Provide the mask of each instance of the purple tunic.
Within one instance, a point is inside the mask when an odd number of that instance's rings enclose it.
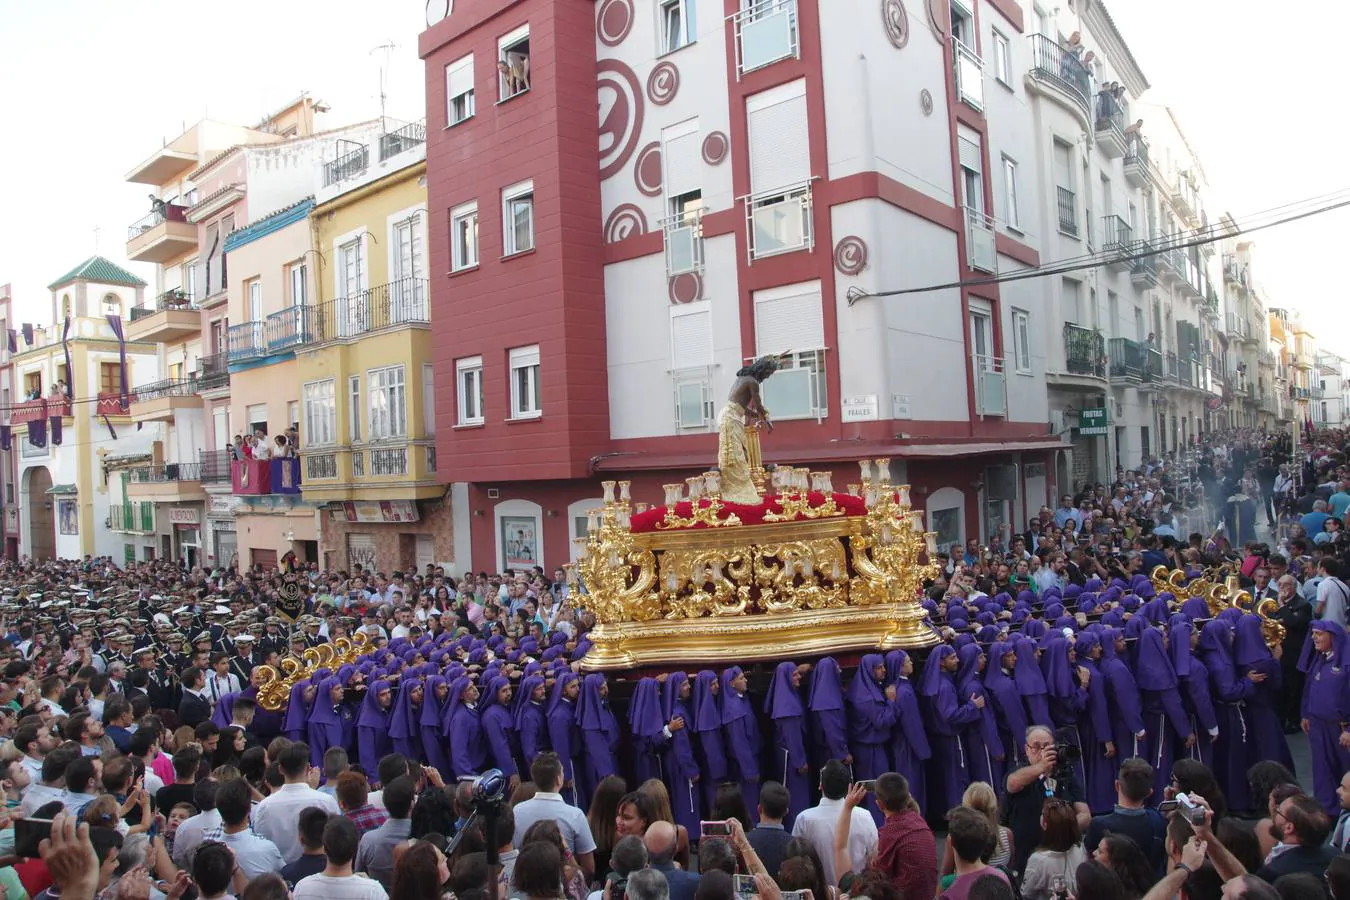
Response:
[[[1350,661],[1347,657],[1347,636],[1343,627],[1331,620],[1313,620],[1299,662],[1299,667],[1307,676],[1301,707],[1302,717],[1307,721],[1310,752],[1312,763],[1315,795],[1331,816],[1339,811],[1336,788],[1343,773],[1350,770],[1350,753],[1339,742],[1345,730],[1345,722],[1350,721]],[[1332,649],[1322,653],[1316,652],[1313,631],[1328,632],[1332,637]]]
[[[1120,636],[1120,630],[1112,628],[1104,635],[1101,643],[1103,654],[1098,667],[1102,674],[1107,696],[1118,758],[1143,757],[1145,749],[1142,743],[1145,731],[1142,717],[1139,690],[1133,674],[1128,665],[1118,657],[1115,642]]]
[[[1146,734],[1147,760],[1155,769],[1155,795],[1161,797],[1166,786],[1170,783],[1172,766],[1186,738],[1194,733],[1180,696],[1178,677],[1166,650],[1162,631],[1148,626],[1140,634],[1138,646],[1137,680],[1141,691],[1141,706]]]
[[[615,756],[620,734],[618,723],[610,708],[607,698],[600,695],[601,686],[606,683],[602,673],[590,673],[584,677],[576,709],[577,723],[580,728],[584,751],[580,770],[579,788],[588,799],[602,780],[618,771]]]
[[[1054,722],[1050,712],[1047,696],[1047,687],[1036,656],[1037,648],[1033,640],[1019,639],[1014,642],[1015,650],[1015,662],[1013,678],[1026,710],[1028,725],[1038,725],[1053,728]],[[1024,625],[1023,634],[1029,634]]]
[[[790,830],[797,813],[810,805],[811,787],[809,776],[810,762],[806,748],[805,707],[799,692],[791,683],[797,665],[789,660],[778,663],[765,700],[764,709],[772,721],[774,732],[774,745],[770,773],[786,787],[789,793],[789,809],[784,824]]]
[[[520,688],[519,701],[513,713],[513,719],[519,739],[522,759],[527,770],[537,756],[550,748],[547,720],[543,701],[536,702],[530,699],[534,690],[546,683],[542,675],[529,675],[523,679]]]
[[[1219,727],[1210,692],[1208,671],[1202,662],[1192,654],[1190,645],[1194,627],[1189,617],[1183,614],[1174,614],[1169,621],[1168,650],[1178,677],[1184,704],[1197,740],[1191,748],[1179,748],[1179,754],[1200,761],[1213,771],[1213,757],[1214,739],[1209,735]]]
[[[1115,752],[1108,758],[1106,745],[1114,742],[1104,676],[1091,656],[1100,645],[1100,636],[1091,631],[1079,635],[1074,645],[1076,664],[1089,672],[1089,680],[1086,687],[1087,701],[1077,726],[1083,756],[1084,784],[1088,804],[1094,815],[1112,811],[1116,798],[1114,782],[1120,757],[1118,748],[1112,747]]]
[[[823,657],[812,671],[807,703],[816,769],[821,768],[828,760],[835,759],[852,764],[852,759],[847,738],[847,721],[841,674],[837,662],[831,657]]]
[[[692,737],[694,718],[681,696],[684,686],[690,683],[687,673],[675,672],[668,675],[662,689],[662,708],[664,720],[669,724],[678,718],[683,720],[684,727],[677,730],[672,727],[672,736],[665,746],[663,764],[676,824],[684,826],[691,834],[696,833],[699,826],[701,805],[698,790],[700,771],[694,751]]]
[[[1250,803],[1246,771],[1252,761],[1250,747],[1254,739],[1246,712],[1246,702],[1254,695],[1255,685],[1248,679],[1239,675],[1231,654],[1232,631],[1228,623],[1216,619],[1205,624],[1201,631],[1197,655],[1207,671],[1210,682],[1211,696],[1220,733],[1213,747],[1213,771],[1232,809],[1245,809]]]
[[[1001,785],[1006,757],[998,730],[996,717],[979,671],[980,662],[987,659],[977,644],[960,647],[958,651],[959,666],[956,678],[958,696],[964,698],[977,696],[985,700],[984,708],[978,710],[979,715],[976,721],[962,730],[961,739],[972,780],[984,781],[992,786]]]
[[[366,772],[377,772],[379,760],[389,752],[391,746],[390,737],[390,710],[379,706],[377,696],[382,691],[391,689],[388,682],[380,680],[374,682],[367,691],[356,722],[356,728],[358,747],[358,759]]]
[[[439,686],[447,683],[445,677],[438,674],[430,675],[424,685],[424,698],[418,719],[419,731],[426,760],[431,765],[437,769],[445,780],[453,780],[454,776],[447,751],[448,745],[441,731],[441,723],[444,701],[437,697],[437,690]]]
[[[664,733],[665,723],[661,707],[660,686],[654,677],[645,677],[639,681],[629,704],[628,716],[629,732],[632,739],[634,762],[635,784],[639,786],[650,778],[662,779],[661,753],[667,741]]]
[[[957,652],[949,645],[938,645],[931,652],[925,664],[918,691],[924,699],[925,717],[932,755],[928,768],[928,791],[931,808],[945,810],[958,805],[964,790],[970,781],[968,765],[960,739],[960,730],[980,720],[980,710],[967,698],[959,699],[955,679],[941,667],[942,661]]]
[[[731,687],[731,682],[743,673],[738,666],[723,671],[720,677],[721,688],[723,733],[733,770],[729,780],[739,781],[745,802],[754,822],[758,803],[762,743],[754,710],[748,697]]]
[[[451,747],[451,765],[456,779],[481,774],[485,766],[487,752],[478,709],[465,703],[463,699],[464,692],[472,683],[467,676],[460,676],[452,685],[446,708],[446,715],[449,725],[446,733],[452,736]]]
[[[696,674],[692,696],[694,719],[693,728],[697,741],[697,748],[705,799],[705,809],[712,810],[717,787],[727,779],[729,768],[722,737],[722,717],[720,701],[720,685],[717,674],[709,670],[703,670]]]
[[[322,766],[325,753],[331,747],[337,746],[345,749],[350,746],[354,724],[354,716],[349,706],[344,703],[333,704],[331,700],[331,690],[341,684],[337,677],[329,677],[319,684],[307,723],[307,732],[312,765]]]
[[[986,694],[994,711],[1005,758],[1005,765],[1011,767],[1020,756],[1027,729],[1029,725],[1025,708],[1012,676],[1012,671],[1001,668],[1002,657],[1008,652],[1013,652],[1012,642],[999,641],[992,644],[988,655],[989,661],[984,676],[984,685]]]
[[[1250,761],[1275,760],[1294,770],[1293,760],[1282,726],[1278,707],[1283,680],[1283,668],[1266,645],[1262,631],[1260,617],[1246,614],[1236,624],[1234,634],[1233,658],[1241,677],[1253,672],[1266,675],[1266,680],[1255,685],[1255,690],[1246,705],[1254,752]]]
[[[563,768],[563,796],[574,805],[584,809],[588,806],[591,796],[582,794],[578,788],[576,762],[582,750],[581,732],[577,722],[575,703],[564,696],[566,686],[579,678],[569,670],[560,673],[555,682],[546,713],[550,744],[559,757]]]

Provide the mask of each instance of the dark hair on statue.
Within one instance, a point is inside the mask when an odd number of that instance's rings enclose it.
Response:
[[[737,377],[743,377],[747,376],[755,378],[758,382],[762,382],[772,375],[780,367],[777,357],[766,356],[758,359],[748,365],[741,367],[737,372]]]

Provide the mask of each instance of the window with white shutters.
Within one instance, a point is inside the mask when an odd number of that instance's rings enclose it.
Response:
[[[662,130],[662,159],[665,167],[664,186],[666,196],[670,198],[702,189],[703,168],[697,119]]]
[[[511,383],[512,418],[535,418],[542,414],[540,382],[540,357],[538,344],[526,347],[514,348],[509,351],[509,360]]]
[[[712,342],[711,313],[708,308],[696,310],[688,310],[680,309],[678,314],[672,310],[671,323],[672,357],[672,369],[679,370],[698,367],[706,367],[712,365]]]
[[[447,125],[454,125],[471,117],[475,114],[474,89],[474,58],[472,53],[448,65],[446,69],[447,87]]]
[[[804,79],[748,97],[746,104],[749,127],[749,148],[751,164],[751,190],[758,195],[806,183],[811,175],[808,135],[808,122]]]
[[[712,349],[711,311],[707,301],[671,309],[672,375],[677,428],[683,430],[709,427],[714,416],[711,385]]]
[[[306,446],[328,446],[337,442],[335,379],[316,381],[303,384],[304,434]]]
[[[768,297],[755,297],[755,330],[758,355],[824,348],[822,298],[818,282],[810,286],[800,285],[794,287],[791,293],[774,292]]]

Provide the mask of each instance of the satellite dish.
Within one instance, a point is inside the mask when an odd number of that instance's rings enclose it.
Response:
[[[452,10],[453,6],[453,0],[427,0],[425,9],[426,11],[426,23],[428,28],[448,17]]]

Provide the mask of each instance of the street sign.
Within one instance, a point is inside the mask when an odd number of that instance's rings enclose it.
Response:
[[[1081,436],[1088,436],[1097,435],[1104,436],[1108,434],[1108,423],[1107,410],[1104,406],[1097,408],[1085,408],[1079,411],[1079,425],[1076,432]]]

